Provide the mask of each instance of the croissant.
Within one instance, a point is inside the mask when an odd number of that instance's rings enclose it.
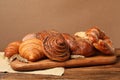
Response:
[[[45,56],[43,50],[43,48],[42,41],[38,39],[34,38],[33,39],[29,39],[22,42],[19,48],[19,52],[20,56],[28,60],[29,61],[36,61],[40,59],[43,59]]]
[[[5,49],[5,56],[9,58],[15,54],[18,54],[20,52],[18,50],[21,43],[21,41],[17,41],[9,43],[7,47]]]
[[[51,35],[46,38],[43,43],[44,47],[44,50],[45,54],[49,59],[57,61],[64,61],[69,59],[70,55],[69,48],[63,36],[59,33],[55,33]]]

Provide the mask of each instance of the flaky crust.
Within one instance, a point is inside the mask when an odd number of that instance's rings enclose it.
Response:
[[[60,33],[55,33],[57,34],[53,34],[49,36],[45,39],[43,43],[44,49],[45,54],[49,59],[57,61],[65,61],[69,59],[70,55],[69,48],[64,38]]]
[[[45,55],[44,54],[43,50],[42,41],[38,39],[34,38],[35,39],[24,40],[26,41],[22,42],[19,48],[19,52],[20,56],[23,56],[21,57],[25,58],[30,61],[36,61],[44,58]]]
[[[5,56],[9,58],[15,54],[19,54],[19,51],[18,50],[21,43],[21,41],[15,41],[10,43],[9,43],[5,49]]]

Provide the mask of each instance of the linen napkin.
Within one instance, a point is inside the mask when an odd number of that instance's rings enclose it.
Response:
[[[8,59],[4,57],[4,52],[0,52],[0,72],[4,72],[13,73],[18,73],[31,74],[37,74],[50,75],[62,76],[64,73],[64,67],[58,67],[49,69],[41,70],[31,71],[27,71],[21,72],[13,70],[10,66],[9,63]]]

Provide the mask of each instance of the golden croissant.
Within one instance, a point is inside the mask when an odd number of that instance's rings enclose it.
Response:
[[[19,48],[19,52],[20,56],[30,61],[36,61],[40,59],[43,59],[45,56],[43,50],[43,48],[42,41],[38,39],[34,38],[33,39],[29,39],[22,42]]]
[[[17,41],[9,43],[7,47],[5,49],[5,56],[9,58],[15,54],[18,54],[20,52],[18,50],[21,43],[21,41]]]

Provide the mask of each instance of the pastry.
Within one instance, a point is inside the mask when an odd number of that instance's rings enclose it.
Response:
[[[21,43],[21,41],[16,41],[9,43],[7,47],[5,49],[5,56],[9,58],[15,54],[18,54],[20,52],[18,50]]]
[[[28,60],[29,61],[36,61],[44,58],[45,54],[44,56],[42,41],[41,40],[34,38],[33,39],[29,39],[22,42],[19,47],[19,52],[20,56]]]
[[[58,61],[65,61],[69,59],[70,55],[69,48],[63,36],[59,33],[54,33],[56,34],[53,34],[47,37],[46,38],[43,43],[45,55],[51,60]]]

